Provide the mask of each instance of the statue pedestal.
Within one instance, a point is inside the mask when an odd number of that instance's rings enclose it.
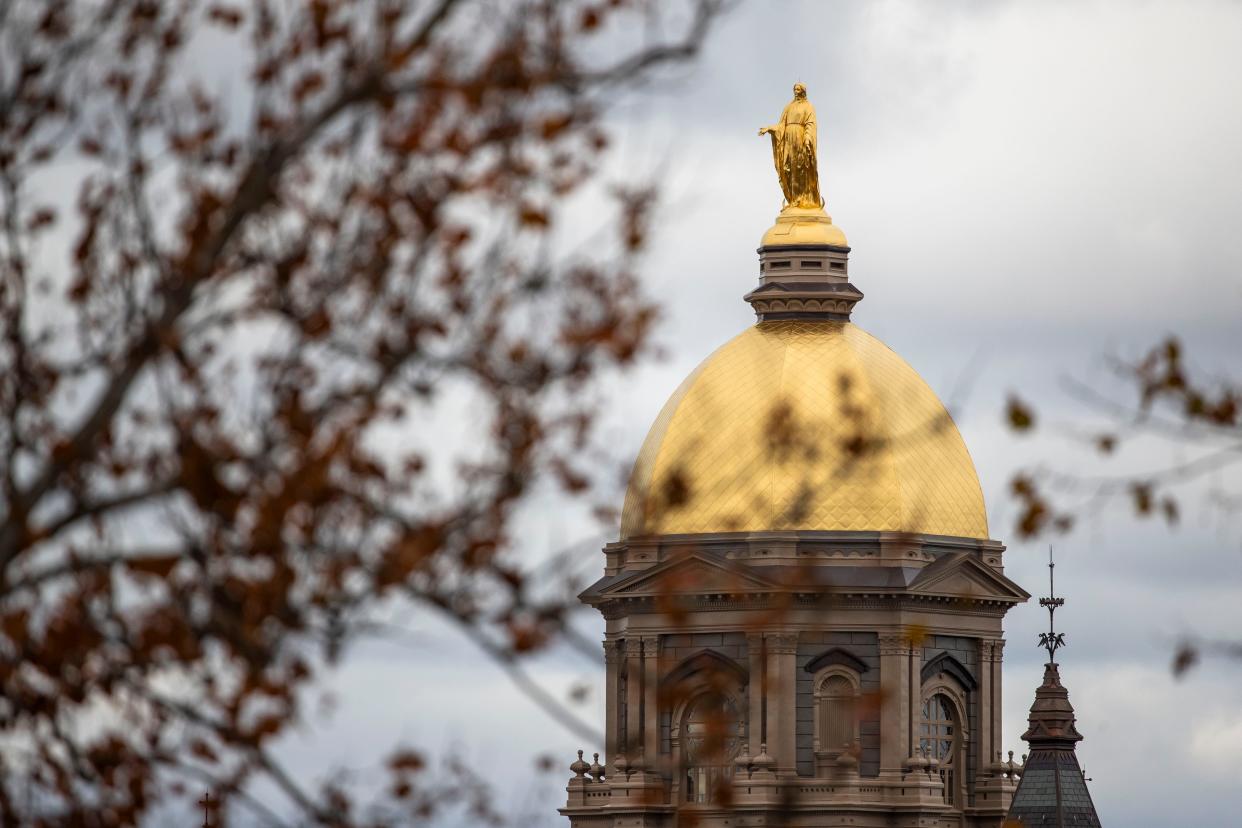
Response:
[[[787,206],[779,214],[774,225],[765,232],[761,242],[761,247],[796,245],[825,245],[848,249],[848,243],[842,230],[832,223],[832,218],[821,208],[804,208]]]
[[[847,321],[854,305],[864,297],[848,280],[849,247],[844,234],[821,207],[803,208],[787,206],[779,214],[774,225],[764,234],[759,252],[760,266],[760,286],[744,297],[753,306],[760,321],[788,318],[815,317]]]

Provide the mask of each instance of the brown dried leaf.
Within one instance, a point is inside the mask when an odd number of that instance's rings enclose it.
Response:
[[[1033,410],[1015,395],[1010,395],[1006,405],[1006,419],[1011,429],[1017,432],[1023,432],[1030,431],[1035,426],[1035,419]]]
[[[1177,650],[1174,656],[1171,667],[1174,678],[1180,678],[1186,674],[1190,669],[1198,663],[1200,656],[1198,649],[1187,643],[1183,643]]]

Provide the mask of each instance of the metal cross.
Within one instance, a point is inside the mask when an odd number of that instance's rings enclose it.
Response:
[[[1055,597],[1053,551],[1050,545],[1049,552],[1049,572],[1050,592],[1049,596],[1040,599],[1040,605],[1048,609],[1050,622],[1049,632],[1040,634],[1040,645],[1048,651],[1049,663],[1055,663],[1055,651],[1065,645],[1065,635],[1061,633],[1055,633],[1054,614],[1056,609],[1064,605],[1064,599]]]

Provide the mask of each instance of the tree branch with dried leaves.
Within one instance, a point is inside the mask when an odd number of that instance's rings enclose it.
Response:
[[[1048,465],[1018,471],[1011,480],[1011,492],[1020,508],[1016,523],[1018,537],[1029,538],[1069,531],[1082,516],[1096,513],[1113,503],[1123,502],[1138,519],[1162,518],[1170,527],[1179,524],[1187,500],[1203,497],[1190,488],[1208,482],[1225,471],[1242,467],[1242,384],[1232,377],[1213,378],[1189,365],[1185,347],[1177,337],[1167,337],[1136,360],[1113,359],[1110,364],[1123,389],[1119,397],[1076,379],[1066,379],[1065,389],[1097,422],[1089,428],[1075,427],[1069,436],[1095,454],[1098,470],[1086,470],[1081,463],[1071,470]],[[1167,463],[1146,462],[1142,468],[1108,469],[1108,462],[1130,444],[1152,437],[1175,443],[1179,460]],[[1204,652],[1237,656],[1238,644],[1187,639],[1179,646],[1172,660],[1172,671],[1179,676],[1195,664]],[[1034,431],[1039,418],[1033,406],[1016,396],[1010,396],[1004,416],[1011,430],[1018,434]],[[1206,502],[1230,520],[1239,513],[1240,500],[1218,480],[1211,483]]]
[[[24,746],[0,759],[0,821],[36,825],[126,825],[211,778],[225,801],[292,824],[426,823],[448,802],[416,783],[425,763],[405,748],[388,764],[395,780],[384,801],[365,809],[343,785],[314,792],[279,766],[271,745],[304,715],[303,696],[389,599],[449,615],[505,667],[564,633],[569,602],[534,597],[511,525],[514,512],[543,480],[586,498],[603,475],[579,460],[594,439],[590,389],[601,377],[642,357],[655,314],[634,273],[652,198],[640,187],[618,204],[617,241],[565,260],[547,252],[567,196],[602,185],[608,93],[649,82],[665,67],[693,59],[722,5],[715,0],[663,4],[526,0],[500,6],[467,0],[225,4],[187,0],[115,0],[97,5],[13,2],[0,10],[0,735]],[[470,412],[455,442],[421,425],[448,408]],[[483,786],[452,768],[477,814],[487,811]],[[678,35],[651,43],[650,15],[682,21]],[[262,804],[251,793],[256,778],[274,783],[286,801]],[[176,700],[155,691],[169,680],[180,689]]]

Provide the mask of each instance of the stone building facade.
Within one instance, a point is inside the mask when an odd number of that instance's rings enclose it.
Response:
[[[1001,761],[1002,618],[1030,595],[1004,575],[1004,546],[990,537],[974,465],[951,418],[935,395],[900,357],[849,321],[862,294],[849,280],[849,251],[844,234],[822,210],[786,207],[759,247],[759,286],[748,295],[758,323],[712,354],[676,391],[652,427],[631,475],[618,541],[604,547],[604,576],[580,596],[606,618],[606,737],[603,759],[575,761],[563,813],[574,828],[693,825],[741,828],[748,826],[999,826],[1010,805],[1020,769]]]

